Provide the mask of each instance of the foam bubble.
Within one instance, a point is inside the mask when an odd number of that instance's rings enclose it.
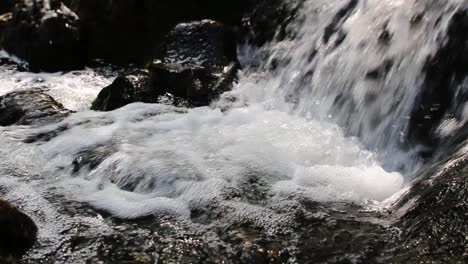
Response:
[[[65,188],[79,199],[123,218],[131,218],[160,212],[187,215],[190,208],[214,199],[224,206],[232,205],[231,196],[251,197],[240,202],[244,207],[255,199],[267,201],[269,195],[278,196],[300,195],[315,201],[364,203],[369,200],[383,201],[403,186],[403,177],[398,173],[384,171],[373,153],[364,149],[355,138],[345,136],[339,127],[331,123],[316,121],[274,110],[267,110],[259,105],[233,109],[227,112],[209,108],[183,109],[160,105],[132,104],[116,111],[107,113],[84,112],[75,114],[56,127],[67,123],[71,128],[55,138],[41,145],[40,150],[51,160],[50,168],[69,167],[72,162],[83,150],[92,151],[106,145],[109,153],[100,165],[79,175],[83,181],[80,185],[70,184]],[[256,192],[263,192],[267,195],[256,197]],[[66,183],[70,179],[67,173],[64,177]]]

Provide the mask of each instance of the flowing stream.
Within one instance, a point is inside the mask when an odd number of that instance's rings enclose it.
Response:
[[[418,98],[422,68],[427,56],[433,53],[439,36],[444,33],[450,16],[463,1],[369,0],[357,1],[315,0],[304,2],[289,29],[296,38],[273,42],[260,49],[247,46],[239,46],[239,57],[244,66],[235,88],[208,107],[189,109],[157,104],[132,104],[111,112],[95,112],[86,110],[101,89],[112,82],[115,76],[112,72],[98,69],[52,74],[21,73],[5,66],[0,75],[0,95],[18,89],[35,88],[48,93],[67,108],[78,111],[59,123],[38,127],[19,126],[1,128],[0,190],[28,211],[44,210],[42,218],[36,216],[36,220],[52,234],[55,227],[47,222],[55,216],[53,206],[45,197],[52,193],[67,200],[77,201],[125,219],[164,214],[190,219],[194,211],[208,210],[228,223],[248,221],[271,227],[286,220],[284,214],[300,200],[327,203],[350,203],[377,210],[388,204],[390,198],[407,186],[422,164],[415,153],[417,148],[403,148],[410,113]],[[49,140],[26,144],[21,140],[42,133],[55,134]],[[414,27],[409,24],[416,10],[426,10],[424,21]]]

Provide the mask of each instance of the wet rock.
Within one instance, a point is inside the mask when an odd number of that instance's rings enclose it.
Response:
[[[123,75],[117,78],[114,83],[102,90],[92,106],[93,110],[109,111],[133,102],[155,103],[160,102],[160,97],[169,93],[177,99],[173,102],[187,101],[191,106],[200,106],[207,105],[225,91],[230,90],[236,78],[238,66],[235,42],[231,31],[221,24],[211,20],[203,20],[203,21],[179,24],[169,33],[159,53],[160,60],[153,63],[145,70]]]
[[[465,263],[468,259],[468,207],[468,160],[466,156],[460,159],[448,158],[440,168],[444,168],[428,172],[425,178],[414,184],[410,191],[402,198],[396,208],[409,209],[396,225],[401,231],[395,242],[389,245],[391,249],[392,261],[399,263]]]
[[[0,199],[0,261],[8,261],[5,263],[15,263],[14,258],[20,258],[35,244],[37,237],[37,227],[31,218],[20,211],[7,202]]]
[[[151,85],[159,90],[159,94],[169,93],[181,98],[188,100],[189,103],[195,106],[200,106],[207,105],[214,99],[224,92],[231,89],[232,84],[235,80],[238,67],[236,44],[234,33],[227,27],[220,23],[210,20],[204,20],[199,22],[183,23],[176,26],[168,35],[162,47],[160,55],[161,63],[157,62],[152,64],[150,68],[151,76]]]
[[[282,40],[294,34],[288,26],[296,18],[298,10],[299,10],[305,1],[303,0],[286,1],[278,0],[264,0],[259,2],[252,13],[247,20],[246,30],[249,37],[252,42],[257,45],[260,46],[274,39]]]
[[[21,0],[16,3],[13,12],[13,16],[4,33],[3,46],[8,52],[15,55],[28,62],[31,71],[47,71],[52,72],[57,71],[79,69],[83,68],[86,62],[86,52],[83,37],[80,28],[80,22],[78,16],[73,12],[59,0]]]
[[[160,94],[170,93],[175,96],[187,100],[192,106],[204,106],[209,104],[222,93],[231,89],[236,77],[237,69],[237,63],[233,63],[222,68],[213,69],[197,66],[186,66],[179,64],[153,64],[151,68],[151,78],[152,86],[157,88]]]
[[[449,24],[446,37],[441,43],[437,52],[429,58],[424,68],[425,78],[418,100],[415,104],[411,118],[409,131],[411,140],[417,143],[422,143],[431,146],[437,146],[440,140],[434,132],[437,127],[444,116],[452,115],[456,118],[461,118],[462,110],[451,106],[465,105],[464,104],[468,98],[468,92],[466,87],[465,80],[468,75],[466,68],[468,64],[468,22],[468,12],[466,8],[455,13]]]
[[[296,257],[298,263],[378,263],[377,257],[383,249],[385,245],[385,241],[388,231],[382,226],[378,224],[369,222],[361,222],[358,215],[363,213],[361,212],[356,214],[356,218],[350,216],[350,212],[354,211],[351,206],[344,211],[329,211],[328,214],[324,214],[325,208],[319,208],[318,215],[311,218],[301,223],[301,229],[298,242],[298,246],[299,250]],[[345,217],[339,217],[340,214]]]
[[[236,42],[234,34],[230,28],[218,22],[211,20],[203,20],[198,22],[184,23],[179,24],[167,35],[161,50],[159,57],[163,63],[170,64],[182,64],[187,66],[192,65],[207,67],[214,67],[225,66],[232,62],[237,62]]]
[[[89,51],[92,58],[101,58],[114,63],[127,63],[131,62],[144,64],[152,60],[166,34],[178,23],[206,19],[212,19],[228,25],[239,25],[245,10],[255,1],[249,0],[226,1],[210,0],[193,1],[189,0],[163,0],[159,1],[149,0],[110,1],[106,0],[70,0],[70,7],[81,17],[88,39]]]
[[[158,94],[155,91],[151,89],[150,83],[150,79],[148,70],[134,70],[134,71],[121,75],[110,85],[101,91],[91,107],[92,110],[109,111],[113,110],[134,102],[138,102],[157,103]]]
[[[31,91],[20,91],[18,92],[13,92],[0,97],[0,126],[19,125],[31,125],[42,124],[57,121],[67,116],[70,112],[48,95],[39,92]]]

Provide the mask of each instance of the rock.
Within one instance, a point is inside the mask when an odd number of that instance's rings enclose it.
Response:
[[[31,91],[19,91],[0,96],[0,126],[21,125],[31,125],[42,124],[57,121],[67,116],[70,112],[57,102],[50,96],[39,92]]]
[[[392,249],[393,258],[391,262],[400,263],[467,263],[468,228],[468,157],[457,158],[445,154],[444,159],[446,160],[442,170],[431,170],[427,175],[413,185],[411,189],[401,199],[396,207],[406,212],[395,226],[402,231],[397,237],[396,241],[387,246]]]
[[[1,1],[0,2],[0,15],[3,14],[10,12],[11,12],[12,9],[14,4],[14,0],[3,0]]]
[[[205,20],[197,22],[185,23],[178,24],[173,30],[169,32],[158,55],[162,62],[168,64],[174,64],[193,65],[205,67],[213,67],[226,66],[233,62],[237,62],[236,40],[234,34],[229,28],[218,22],[211,20]]]
[[[32,219],[7,202],[0,199],[0,261],[6,261],[12,258],[21,258],[34,244],[36,242],[38,229]],[[14,263],[12,259],[10,263]]]
[[[134,102],[139,102],[156,103],[159,94],[150,87],[150,79],[148,70],[135,70],[132,72],[121,75],[110,85],[102,90],[92,105],[91,110],[110,111],[121,107]]]
[[[151,78],[151,85],[159,90],[160,94],[169,93],[186,100],[191,104],[195,106],[200,106],[207,105],[214,99],[224,92],[231,89],[231,85],[235,81],[238,65],[235,36],[231,30],[222,24],[211,20],[205,20],[197,22],[178,24],[167,36],[160,53],[160,58],[161,62],[153,63],[150,68]]]
[[[168,94],[175,97],[175,102],[186,101],[193,106],[206,106],[223,92],[229,90],[236,78],[238,65],[235,41],[232,32],[220,23],[210,20],[202,21],[179,24],[169,33],[161,49],[158,53],[159,60],[154,62],[148,67],[148,71],[138,71],[118,77],[112,84],[101,91],[92,106],[93,110],[109,111],[133,102],[155,103],[160,101],[159,97]]]
[[[152,65],[151,70],[151,86],[157,88],[160,94],[168,93],[180,98],[187,100],[192,106],[204,106],[208,105],[222,93],[231,89],[232,85],[236,78],[237,69],[237,64],[233,63],[222,68],[217,69],[213,69],[197,66],[186,66],[179,64],[167,64],[157,63]]]
[[[49,72],[71,70],[83,68],[87,59],[85,42],[80,29],[80,21],[77,15],[73,12],[59,0],[19,0],[15,6],[13,12],[13,16],[4,33],[3,46],[8,52],[15,55],[29,63],[30,70],[35,71],[47,71]]]
[[[197,1],[189,0],[135,0],[119,1],[97,0],[69,0],[71,8],[78,14],[82,21],[88,37],[90,55],[94,58],[101,58],[113,63],[133,63],[144,64],[152,61],[153,57],[165,35],[178,23],[206,19],[212,19],[228,25],[240,25],[245,11],[255,0],[231,0],[227,1],[211,0],[201,0]]]
[[[434,55],[429,58],[424,68],[425,77],[421,93],[418,100],[415,104],[411,117],[409,131],[409,136],[412,141],[416,143],[421,143],[430,146],[437,146],[441,139],[434,132],[437,127],[444,116],[450,115],[458,119],[462,119],[462,109],[454,109],[451,105],[459,105],[463,106],[468,97],[468,91],[464,90],[462,84],[468,75],[466,68],[468,64],[468,9],[462,9],[455,13],[448,26],[446,38],[441,42],[440,47]],[[458,102],[451,101],[455,98],[462,101]]]
[[[249,35],[250,41],[259,46],[261,46],[275,38],[281,40],[295,34],[287,27],[295,18],[299,10],[305,1],[301,0],[284,1],[282,0],[263,0],[258,3],[248,19],[247,31]]]

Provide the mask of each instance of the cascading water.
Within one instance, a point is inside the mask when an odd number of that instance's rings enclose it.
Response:
[[[264,68],[273,68],[272,64],[281,65],[272,71],[266,70],[258,85],[254,84],[241,86],[236,92],[246,101],[261,103],[273,108],[280,108],[305,117],[336,122],[350,135],[359,137],[362,143],[368,148],[378,152],[386,166],[391,170],[403,166],[408,171],[417,166],[417,161],[400,151],[405,143],[408,124],[411,112],[418,99],[423,78],[422,70],[429,56],[433,54],[446,30],[448,22],[463,1],[371,1],[307,1],[301,6],[296,22],[291,25],[289,29],[295,36],[293,41],[281,41],[270,45],[266,50],[268,58]],[[410,21],[414,20],[420,12],[424,12],[424,22],[412,25]],[[408,161],[413,160],[416,164]]]
[[[405,174],[409,179],[420,164],[412,149],[403,149],[409,116],[418,97],[422,77],[421,72],[427,56],[434,52],[439,34],[443,34],[451,15],[463,1],[414,1],[386,0],[346,1],[315,0],[304,1],[295,20],[289,27],[295,37],[274,42],[250,54],[250,47],[239,48],[250,62],[255,55],[260,66],[246,65],[235,88],[210,107],[188,109],[162,105],[134,104],[106,113],[79,111],[59,123],[40,127],[13,127],[1,129],[2,154],[0,186],[7,186],[7,196],[16,197],[10,171],[30,175],[48,175],[28,179],[25,185],[33,197],[53,191],[69,199],[87,203],[121,218],[135,218],[156,214],[166,214],[191,217],[195,211],[206,210],[229,223],[250,221],[266,227],[289,221],[284,213],[299,201],[356,203],[361,206],[383,202],[405,186]],[[4,93],[35,81],[49,85],[43,89],[74,110],[85,109],[97,93],[110,80],[85,71],[58,76],[45,74],[31,75],[25,74],[3,75],[0,91]],[[425,9],[425,20],[416,25],[408,25],[417,10]],[[26,144],[15,139],[35,138],[34,143]],[[54,134],[45,141],[36,135]],[[38,198],[34,203],[48,203]]]

